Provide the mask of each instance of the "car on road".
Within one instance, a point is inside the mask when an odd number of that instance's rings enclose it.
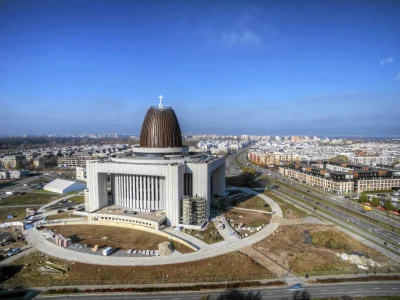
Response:
[[[108,248],[104,249],[102,254],[104,255],[102,256],[107,256],[111,254],[114,250],[112,247],[106,247]]]
[[[288,288],[288,291],[295,291],[302,290],[304,289],[302,285],[299,283],[294,285],[293,285]]]
[[[12,250],[7,253],[8,258],[9,257],[14,255],[22,251],[21,250],[20,248],[13,248]]]

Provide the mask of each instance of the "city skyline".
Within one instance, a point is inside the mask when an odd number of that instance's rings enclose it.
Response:
[[[164,95],[163,104],[174,107],[184,133],[197,132],[222,134],[341,135],[362,135],[366,136],[399,135],[400,129],[397,113],[400,107],[400,41],[397,36],[400,26],[398,16],[400,5],[397,1],[379,1],[342,3],[332,2],[256,2],[204,1],[190,4],[180,1],[151,5],[133,1],[119,1],[118,5],[105,1],[72,2],[68,1],[42,1],[40,6],[26,1],[3,1],[0,13],[0,42],[7,47],[0,48],[0,96],[3,124],[0,129],[0,135],[81,132],[127,132],[138,133],[147,107],[158,104],[158,95]]]

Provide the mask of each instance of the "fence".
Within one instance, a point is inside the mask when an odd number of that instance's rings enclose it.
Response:
[[[23,226],[23,223],[21,222],[3,222],[5,223],[0,223],[0,228],[2,228],[12,226]]]
[[[299,272],[295,274],[299,277],[303,277],[307,275],[305,274],[308,274],[308,276],[321,276],[344,275],[385,275],[400,274],[400,265],[389,265],[384,267],[378,268],[373,268],[371,267],[367,270],[358,269],[355,265],[353,269],[347,270],[314,270],[306,272]]]
[[[221,276],[202,276],[180,277],[172,277],[161,276],[157,278],[152,277],[150,278],[142,277],[131,279],[119,280],[99,279],[95,280],[89,279],[72,280],[66,279],[61,280],[41,278],[37,280],[14,280],[7,282],[0,283],[0,288],[9,289],[18,287],[22,288],[35,287],[44,287],[67,286],[75,287],[78,286],[88,286],[95,285],[99,286],[104,285],[104,286],[113,285],[136,285],[151,284],[155,285],[160,284],[178,284],[199,285],[203,283],[214,283],[235,282],[254,281],[270,279],[281,280],[271,273],[266,274],[229,275]]]

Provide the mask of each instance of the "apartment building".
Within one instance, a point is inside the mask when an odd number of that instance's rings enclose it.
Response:
[[[84,155],[86,156],[71,156],[61,157],[57,159],[57,163],[59,167],[73,168],[80,167],[86,167],[86,161],[94,158],[92,158],[92,156],[87,155],[89,156]]]
[[[1,158],[2,164],[3,167],[8,168],[25,167],[26,165],[26,159],[24,155],[8,155]]]
[[[311,186],[315,186],[330,192],[335,192],[340,194],[345,193],[349,193],[354,191],[354,186],[353,175],[335,171],[329,171],[315,167],[307,165],[299,164],[291,164],[287,163],[278,169],[281,174],[291,179],[296,179],[301,182],[307,184]]]
[[[278,165],[282,162],[293,161],[299,161],[300,157],[296,154],[280,153],[267,153],[259,152],[253,151],[255,152],[249,152],[248,155],[248,160],[256,164],[263,165]]]
[[[319,161],[311,163],[307,162],[285,163],[281,163],[279,171],[282,175],[292,179],[296,179],[304,183],[324,189],[333,192],[340,194],[355,191],[360,193],[364,191],[385,190],[390,190],[391,188],[400,186],[400,172],[387,169],[377,169],[372,167],[349,164],[326,162]]]

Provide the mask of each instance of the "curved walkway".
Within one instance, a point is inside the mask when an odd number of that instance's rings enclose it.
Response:
[[[67,260],[85,263],[104,265],[131,266],[146,266],[170,264],[182,263],[201,260],[229,253],[258,242],[266,238],[270,235],[279,227],[282,222],[283,218],[282,212],[278,204],[268,197],[264,195],[247,188],[236,188],[246,193],[257,195],[267,202],[275,213],[272,217],[270,224],[266,226],[261,230],[250,236],[240,240],[232,241],[227,241],[223,244],[219,243],[209,245],[197,252],[182,255],[164,256],[139,258],[125,257],[102,256],[80,253],[62,248],[53,244],[46,240],[35,230],[28,231],[26,237],[27,242],[34,246],[40,251],[52,256],[58,257]]]

